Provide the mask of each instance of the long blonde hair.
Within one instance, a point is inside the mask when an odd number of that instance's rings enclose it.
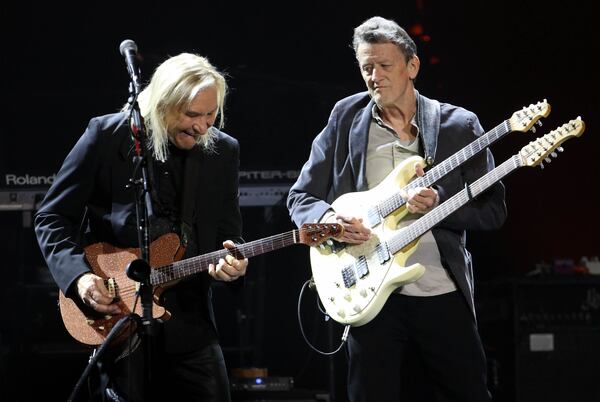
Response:
[[[224,117],[223,113],[227,86],[224,76],[204,57],[195,54],[183,53],[168,59],[156,68],[148,85],[138,96],[138,102],[149,138],[149,146],[155,159],[163,161],[168,158],[168,136],[170,117],[183,112],[199,92],[209,87],[214,87],[217,91],[217,100],[218,128],[222,128],[224,124]],[[216,128],[210,127],[207,134],[199,137],[198,145],[209,151],[213,149]]]

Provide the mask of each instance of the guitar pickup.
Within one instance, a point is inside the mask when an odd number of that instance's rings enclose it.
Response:
[[[381,223],[381,215],[377,207],[373,207],[368,209],[367,216],[368,224],[370,228],[373,228]]]
[[[369,272],[367,260],[365,256],[361,256],[356,260],[355,265],[356,271],[360,279],[364,278]]]
[[[391,257],[390,254],[386,241],[377,245],[375,249],[376,249],[377,256],[380,263],[382,265],[389,261]]]
[[[118,285],[115,279],[113,278],[109,278],[104,281],[107,289],[109,293],[109,297],[113,299],[112,303],[119,301],[120,301],[120,297],[118,295]]]

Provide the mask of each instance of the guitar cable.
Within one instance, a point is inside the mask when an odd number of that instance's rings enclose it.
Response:
[[[129,321],[136,321],[136,317],[132,314],[121,317],[111,330],[101,345],[93,351],[92,355],[91,355],[87,365],[77,382],[67,401],[72,402],[76,401],[80,399],[80,392],[84,383],[89,376],[92,370],[96,365],[98,361],[104,354],[108,347],[116,336],[118,336],[125,327],[125,324]]]
[[[297,308],[297,316],[301,333],[305,341],[310,348],[316,352],[323,355],[329,356],[339,352],[346,342],[350,329],[351,325],[345,325],[341,338],[341,343],[335,350],[327,352],[328,351],[323,351],[314,346],[308,339],[306,335],[302,324],[301,313],[301,302],[303,298],[303,294],[307,287],[314,288],[314,281],[312,277],[303,284],[303,285],[300,291]],[[328,321],[330,317],[321,307],[318,296],[317,294],[317,304],[321,313],[325,314],[325,320]]]

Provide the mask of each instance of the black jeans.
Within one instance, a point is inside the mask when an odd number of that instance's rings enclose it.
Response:
[[[424,401],[487,402],[491,397],[487,389],[486,360],[475,322],[463,296],[458,291],[431,297],[414,297],[392,294],[379,314],[369,324],[351,329],[348,344],[349,369],[348,380],[348,391],[351,402],[395,402],[407,400],[401,379],[414,369],[412,365],[401,367],[409,354],[417,358],[425,374],[425,382],[417,387],[417,400]]]
[[[104,401],[134,402],[141,401],[191,401],[214,402],[230,402],[231,398],[226,368],[221,348],[218,344],[211,344],[197,350],[181,353],[166,353],[160,350],[153,350],[151,357],[151,380],[149,385],[144,388],[144,356],[142,348],[136,349],[130,356],[123,358],[101,370],[108,379],[108,386],[104,394]]]

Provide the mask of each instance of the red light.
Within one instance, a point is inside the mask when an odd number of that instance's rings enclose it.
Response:
[[[419,36],[423,34],[424,33],[424,29],[422,25],[420,23],[416,23],[409,28],[409,33],[413,36]]]

